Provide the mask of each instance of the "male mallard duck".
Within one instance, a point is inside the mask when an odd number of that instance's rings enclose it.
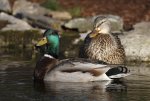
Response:
[[[94,28],[92,32],[87,35],[84,41],[83,49],[81,50],[80,55],[82,57],[84,57],[96,60],[100,60],[110,64],[124,64],[125,60],[125,52],[120,40],[118,37],[118,36],[112,34],[111,31],[111,27],[109,19],[105,18],[107,17],[101,18],[102,17],[97,17],[94,22]]]
[[[128,75],[128,71],[126,67],[117,67],[119,65],[107,65],[103,62],[91,61],[91,60],[79,58],[80,59],[70,59],[58,60],[59,46],[59,36],[57,32],[51,29],[49,29],[45,32],[44,36],[46,36],[35,45],[40,48],[41,46],[46,45],[43,52],[45,52],[43,56],[41,58],[37,63],[34,72],[34,79],[40,81],[46,80],[47,81],[52,81],[71,82],[84,82],[95,81],[106,80],[110,80],[113,78],[118,78],[123,77]],[[108,72],[110,71],[108,70],[113,70],[114,75],[111,74],[111,71],[110,72],[108,77],[105,73]],[[116,66],[116,69],[113,68],[115,68]],[[115,75],[117,76],[114,76]]]

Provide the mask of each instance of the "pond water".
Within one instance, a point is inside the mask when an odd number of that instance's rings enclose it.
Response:
[[[150,77],[149,71],[150,73],[150,68],[149,66],[144,64],[128,66],[131,70],[132,75],[131,75],[127,77],[122,80],[113,82],[109,81],[98,82],[82,83],[70,83],[52,82],[38,83],[34,83],[32,78],[35,61],[31,61],[31,60],[27,61],[26,59],[24,60],[12,59],[12,57],[3,55],[0,62],[0,101],[150,101],[150,81],[149,77]]]
[[[0,62],[0,101],[150,101],[150,65],[148,64],[142,64],[138,63],[126,66],[131,69],[131,75],[121,80],[109,81],[98,82],[80,83],[68,83],[54,82],[34,83],[33,80],[33,73],[34,67],[36,63],[36,56],[35,52],[29,49],[30,50],[19,50],[19,53],[17,50],[13,49],[1,49],[0,54],[1,55]],[[61,53],[62,57],[72,56],[76,56],[77,52],[73,51],[79,46],[73,45],[66,45],[66,41],[62,46],[65,50],[62,50]]]

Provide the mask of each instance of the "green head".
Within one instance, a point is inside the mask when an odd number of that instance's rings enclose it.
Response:
[[[47,29],[44,33],[43,38],[35,45],[38,47],[44,47],[40,49],[42,49],[42,54],[47,54],[51,55],[56,58],[58,58],[59,50],[59,36],[57,31],[51,29]]]

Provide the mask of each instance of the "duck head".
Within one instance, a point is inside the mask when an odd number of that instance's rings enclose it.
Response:
[[[43,37],[38,43],[37,41],[36,47],[40,48],[41,53],[43,54],[47,54],[53,56],[54,58],[58,58],[59,50],[59,35],[57,31],[52,29],[48,29],[44,32]]]
[[[90,38],[94,38],[95,37],[99,34],[110,34],[111,29],[110,22],[108,19],[109,18],[104,17],[106,18],[97,17],[94,22],[94,28],[91,34],[90,33]]]

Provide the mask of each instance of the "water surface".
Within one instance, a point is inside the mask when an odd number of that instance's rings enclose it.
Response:
[[[0,68],[1,66],[0,73],[0,101],[150,101],[150,78],[149,80],[150,74],[149,75],[150,69],[150,67],[146,65],[142,65],[134,66],[136,65],[128,66],[133,74],[124,79],[119,82],[115,83],[110,81],[97,82],[83,83],[70,83],[52,82],[38,83],[34,83],[32,78],[34,66],[35,62],[31,63],[31,61],[21,60],[12,60],[7,57],[0,61]]]
[[[150,101],[150,65],[148,64],[142,64],[138,63],[132,65],[128,65],[128,68],[130,68],[132,75],[129,76],[121,80],[117,81],[107,81],[99,82],[79,83],[68,83],[54,82],[34,83],[33,80],[33,71],[36,63],[37,57],[36,59],[36,54],[33,49],[21,50],[17,48],[12,49],[12,48],[6,49],[8,48],[1,48],[0,53],[1,56],[0,61],[0,101]],[[69,34],[71,38],[68,38],[68,36],[64,36],[65,40],[61,43],[62,50],[60,51],[61,57],[69,57],[67,56],[74,57],[78,55],[77,49],[80,47],[75,43],[79,40],[77,40],[78,36],[74,37]],[[66,44],[66,42],[69,42],[73,44]]]

